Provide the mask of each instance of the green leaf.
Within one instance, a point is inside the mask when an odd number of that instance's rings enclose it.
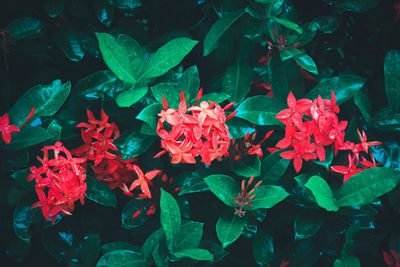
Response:
[[[61,14],[64,9],[64,4],[65,0],[43,0],[43,7],[46,13],[52,18],[54,18]]]
[[[295,241],[296,240],[301,240],[309,238],[313,236],[318,232],[322,225],[324,221],[324,217],[321,214],[313,212],[303,212],[296,216],[296,218],[294,224]]]
[[[48,134],[50,135],[52,139],[59,140],[60,140],[61,137],[62,127],[57,121],[58,120],[53,120],[49,125],[47,129]]]
[[[117,205],[117,200],[114,191],[111,190],[107,184],[96,179],[91,177],[87,177],[86,182],[87,186],[86,195],[87,198],[101,205],[107,206],[110,207],[116,207]]]
[[[187,248],[194,248],[198,247],[199,244],[203,234],[203,223],[192,221],[188,221],[190,222],[183,223],[182,226],[179,239],[176,247],[177,251],[183,250]]]
[[[245,224],[246,224],[246,222],[245,218],[241,218],[233,213],[221,215],[218,220],[216,226],[216,230],[219,241],[222,243],[223,247],[224,249],[238,239],[242,232]]]
[[[246,211],[247,210],[254,210],[260,208],[271,208],[286,198],[286,197],[290,195],[282,188],[278,186],[268,185],[264,185],[257,187],[254,192],[255,196],[255,197],[251,203],[254,206],[245,206]]]
[[[166,236],[167,246],[170,252],[172,253],[175,251],[177,244],[179,240],[179,236],[181,232],[181,217],[180,210],[178,204],[172,195],[165,191],[166,190],[161,189],[160,207],[161,211],[160,219],[162,227]]]
[[[79,95],[83,96],[88,99],[96,99],[102,97],[106,87],[105,84],[112,82],[119,81],[115,74],[108,70],[103,71],[99,71],[94,73],[79,80],[73,87],[71,92],[79,92]]]
[[[164,96],[167,101],[168,105],[168,107],[178,109],[178,108],[180,101],[180,92],[178,88],[173,85],[169,83],[160,83],[153,86],[151,87],[151,91],[155,99],[161,104],[162,104],[162,97]]]
[[[234,117],[225,122],[228,127],[230,136],[237,139],[242,138],[248,133],[251,134],[255,132],[255,128],[253,124],[244,119],[236,117]]]
[[[28,175],[31,173],[29,169],[21,169],[17,171],[16,171],[9,175],[15,181],[21,186],[28,191],[34,191],[35,185],[35,181],[29,181],[28,183]]]
[[[209,101],[213,102],[220,103],[230,98],[230,95],[226,93],[222,92],[221,93],[217,93],[213,92],[215,93],[211,93],[203,95],[199,102],[200,104],[203,101]]]
[[[350,255],[348,256],[342,257],[335,260],[333,266],[336,267],[360,267],[361,265],[359,259],[355,256]]]
[[[186,99],[188,104],[189,103],[196,98],[198,91],[200,87],[200,81],[198,69],[196,65],[195,65],[188,68],[182,73],[182,77],[178,80],[178,85],[177,83],[179,94],[181,90],[182,92],[183,90]]]
[[[354,237],[360,230],[360,222],[355,222],[357,223],[354,223],[346,230],[345,235],[345,241],[341,252],[341,256],[343,257],[347,255],[348,255],[348,253],[352,248],[354,244]]]
[[[283,151],[277,151],[273,153],[264,158],[261,165],[261,175],[263,182],[269,184],[273,184],[279,181],[279,180],[285,172],[289,165],[290,161],[281,157],[280,154]]]
[[[173,255],[179,258],[183,258],[188,257],[195,260],[204,261],[213,261],[214,259],[213,254],[211,254],[208,250],[199,248],[189,248],[177,252]]]
[[[98,40],[101,53],[106,64],[115,75],[120,79],[131,84],[135,84],[137,80],[133,75],[133,71],[132,66],[130,63],[128,54],[126,50],[120,45],[112,35],[105,33],[95,33]]]
[[[38,144],[52,138],[49,134],[47,130],[42,127],[39,126],[35,127],[26,127],[25,125],[25,127],[21,129],[21,131],[16,133],[12,138],[10,143],[5,147],[8,149],[13,149],[15,150],[20,149]]]
[[[138,255],[134,252],[127,250],[119,250],[109,253],[109,256],[107,260],[107,267],[133,267],[131,266],[138,267],[145,267],[146,265],[141,255]]]
[[[237,107],[236,111],[238,111],[235,117],[239,117],[248,120],[248,121],[257,125],[279,125],[281,124],[279,120],[275,118],[276,114],[282,110],[286,108],[280,101],[274,99],[267,96],[260,95],[258,96],[254,96],[246,99]]]
[[[250,90],[251,86],[251,82],[254,78],[254,74],[251,67],[246,64],[242,64],[237,60],[235,65],[228,67],[222,79],[222,88],[224,92],[231,96],[230,101],[239,103],[246,97]]]
[[[245,10],[241,9],[230,12],[222,17],[212,25],[204,40],[203,49],[203,56],[206,56],[210,54],[217,47],[218,41],[223,34],[229,29],[231,25],[241,17],[245,12]]]
[[[12,107],[9,112],[10,116],[11,124],[15,125],[19,127],[25,122],[29,114],[33,107],[35,107],[35,112],[33,117],[31,121],[41,116],[51,116],[55,114],[61,107],[64,103],[68,96],[70,92],[71,87],[71,83],[67,82],[63,84],[60,80],[56,80],[51,83],[47,85],[37,85],[30,89],[22,95]]]
[[[114,242],[113,242],[105,244],[100,248],[102,254],[106,254],[113,251],[120,250],[129,250],[138,254],[142,254],[140,252],[140,248],[137,247],[126,242],[118,241]]]
[[[119,107],[129,107],[136,103],[138,101],[147,94],[148,90],[148,87],[141,87],[133,90],[125,91],[118,95],[117,99],[116,97],[116,102]]]
[[[240,192],[239,186],[238,186],[233,178],[229,176],[225,175],[221,175],[217,174],[219,175],[211,175],[205,178],[204,180],[214,195],[216,195],[222,202],[231,207],[235,207],[236,205],[234,204],[235,200],[233,200],[233,197],[236,197]]]
[[[108,0],[109,3],[114,6],[120,9],[132,10],[138,7],[142,6],[142,0]]]
[[[390,108],[386,107],[378,111],[376,115],[372,120],[373,124],[371,125],[380,130],[393,131],[400,131],[400,113],[394,114],[391,112]]]
[[[318,176],[312,176],[305,185],[305,187],[309,189],[313,194],[316,199],[318,205],[328,211],[338,211],[338,207],[335,202],[333,194],[331,189],[327,182],[322,178]]]
[[[141,249],[141,252],[145,260],[148,260],[151,255],[158,245],[160,241],[161,238],[163,237],[164,233],[163,229],[160,226],[160,228],[152,233],[145,241]]]
[[[143,81],[147,79],[160,76],[164,74],[169,70],[174,67],[178,65],[183,59],[194,47],[199,41],[192,40],[186,37],[180,37],[170,41],[161,47],[153,54],[145,68],[142,74],[138,80]]]
[[[392,190],[400,182],[400,172],[387,167],[373,167],[375,168],[370,168],[354,175],[347,181],[342,186],[338,191],[336,195],[336,202],[339,207],[344,206],[349,206],[364,205],[373,202],[374,200]]]
[[[302,34],[303,32],[302,28],[297,24],[288,20],[275,17],[272,17],[273,21],[274,20],[283,26],[287,28],[297,32],[298,34]]]
[[[308,28],[310,31],[315,32],[318,30],[326,34],[331,34],[335,32],[338,28],[340,25],[341,21],[340,17],[336,16],[321,16],[316,18],[308,24]]]
[[[158,119],[158,115],[156,114],[160,113],[161,109],[162,109],[162,105],[157,103],[154,103],[149,106],[145,107],[137,116],[136,118],[145,122],[146,122],[155,132]]]
[[[252,156],[248,156],[244,157],[238,161],[232,161],[230,162],[231,170],[236,174],[240,176],[246,177],[250,177],[253,176],[257,177],[260,175],[261,163],[258,156],[256,155],[250,155]]]
[[[37,36],[42,33],[42,31],[44,27],[44,25],[41,21],[34,18],[28,17],[23,17],[21,18],[15,19],[15,20],[8,24],[5,28],[11,34],[13,42],[14,41],[19,41],[26,38],[32,38]]]
[[[149,199],[138,199],[132,198],[125,206],[123,209],[121,219],[122,227],[129,230],[135,228],[136,228],[144,224],[149,218],[150,217],[146,215],[151,205],[151,200]],[[133,215],[137,215],[134,218]]]
[[[281,62],[285,59],[282,56],[286,53],[283,51],[289,51],[287,50],[283,50],[279,55],[277,54],[272,54],[272,56],[270,60],[270,65],[269,65],[271,73],[271,87],[274,97],[275,98],[281,100],[286,100],[286,99],[289,94],[289,92],[294,88],[289,88],[288,79],[288,72],[284,65],[284,62]]]
[[[321,161],[318,159],[313,160],[313,164],[314,163],[325,168],[327,170],[331,169],[330,168],[330,166],[334,157],[334,153],[332,148],[330,147],[326,147],[325,150],[326,152],[325,161]]]
[[[385,87],[387,99],[390,109],[395,113],[400,113],[400,72],[399,68],[400,64],[400,50],[390,50],[385,57],[384,69],[385,81]]]
[[[142,154],[148,150],[148,149],[152,144],[154,140],[155,139],[151,136],[146,135],[136,132],[132,132],[125,140],[123,144],[119,146],[118,145],[119,151],[122,155],[122,160],[126,160],[134,158]]]
[[[56,31],[54,33],[53,39],[57,45],[71,61],[76,62],[81,61],[85,54],[84,46],[81,43],[81,39],[80,34],[76,28],[70,23],[65,23]]]
[[[365,12],[375,7],[380,1],[381,0],[339,0],[341,1],[336,1],[332,4],[347,11],[354,12],[359,12],[357,13]],[[328,0],[323,0],[326,1]]]
[[[99,255],[101,242],[100,237],[98,234],[93,234],[86,236],[85,239],[82,244],[82,247],[79,252],[79,257],[83,264],[87,266],[93,266],[96,262],[98,258]]]
[[[192,193],[201,192],[209,190],[209,189],[206,183],[203,178],[203,173],[198,171],[193,171],[195,172],[192,172],[187,175],[185,175],[186,177],[181,186],[181,191],[180,189],[179,195],[182,195]]]
[[[29,228],[31,224],[35,221],[35,218],[39,210],[38,208],[32,209],[31,206],[32,203],[22,200],[17,205],[14,210],[13,217],[13,229],[15,234],[22,240],[28,243],[31,239],[31,235],[29,232]]]
[[[95,0],[93,4],[94,11],[99,21],[103,24],[108,27],[110,27],[114,16],[114,7],[110,6],[107,1],[108,0]]]
[[[324,99],[331,99],[331,91],[333,90],[336,97],[337,104],[339,105],[345,102],[353,96],[360,91],[360,90],[364,85],[366,80],[365,78],[350,74],[346,74],[334,77],[323,80],[307,94],[305,98],[313,100],[317,98],[319,95]]]
[[[294,56],[295,61],[304,69],[309,72],[314,74],[318,75],[318,70],[315,63],[312,58],[308,55],[304,53],[299,55]]]
[[[267,266],[273,259],[274,249],[273,240],[273,236],[265,231],[258,231],[252,243],[252,248],[254,259],[259,266]]]
[[[361,91],[354,95],[354,103],[356,104],[364,118],[367,122],[370,122],[371,120],[371,103],[369,100],[368,96],[364,93]]]
[[[137,41],[128,35],[124,34],[119,34],[117,38],[117,41],[119,45],[123,47],[127,54],[129,60],[132,73],[135,78],[139,77],[146,65],[146,62],[142,47],[140,45]]]

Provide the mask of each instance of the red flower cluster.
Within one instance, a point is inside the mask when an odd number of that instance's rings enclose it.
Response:
[[[33,117],[35,110],[33,107],[28,116],[27,120],[22,124],[20,128],[14,125],[9,125],[10,121],[9,119],[9,115],[7,113],[2,116],[0,116],[0,132],[2,133],[2,137],[5,143],[9,144],[11,141],[12,133],[15,132],[15,133],[20,131],[21,128]]]
[[[390,249],[390,254],[384,251],[383,254],[384,260],[385,262],[388,267],[400,267],[400,259],[396,251],[392,249]]]
[[[225,122],[236,114],[235,112],[226,117],[225,111],[234,105],[234,103],[229,104],[222,109],[218,103],[202,101],[199,107],[197,105],[202,95],[202,89],[200,89],[195,106],[188,107],[183,93],[181,91],[179,109],[169,108],[166,100],[163,96],[163,110],[158,114],[160,118],[157,125],[157,132],[161,139],[161,146],[164,150],[157,154],[156,157],[168,152],[172,158],[171,163],[175,164],[180,163],[196,163],[195,156],[201,155],[202,161],[209,166],[214,159],[220,160],[227,153],[230,143],[229,130]],[[165,121],[168,125],[169,131],[163,126]],[[192,114],[187,114],[188,110]]]
[[[42,150],[44,154],[43,158],[38,157],[38,159],[43,165],[38,168],[34,166],[30,168],[31,173],[28,177],[28,181],[36,180],[36,192],[40,200],[33,204],[31,208],[38,207],[42,207],[42,212],[47,221],[51,218],[53,225],[59,213],[70,215],[74,208],[74,202],[78,200],[84,205],[84,198],[87,186],[85,182],[86,178],[86,171],[81,164],[85,162],[86,158],[74,158],[70,152],[65,148],[61,142],[56,142],[55,146],[45,146]],[[54,157],[49,158],[49,150],[53,151]]]
[[[246,213],[246,211],[242,209],[246,206],[251,207],[252,205],[250,203],[256,195],[254,193],[255,189],[262,183],[262,180],[256,183],[256,184],[248,193],[247,190],[248,190],[250,185],[253,181],[254,180],[254,176],[252,176],[249,180],[246,186],[245,184],[245,180],[242,180],[241,189],[242,192],[238,194],[238,197],[236,197],[232,198],[236,201],[233,203],[239,206],[239,208],[235,208],[235,212],[239,217],[243,217]]]
[[[255,145],[253,144],[256,137],[256,133],[251,134],[251,136],[248,132],[243,139],[243,142],[239,143],[233,137],[232,142],[232,144],[229,151],[229,156],[235,160],[239,160],[241,158],[246,155],[257,155],[261,159],[263,156],[263,152],[261,148],[262,143],[270,137],[274,131],[272,130],[271,129],[259,143]]]

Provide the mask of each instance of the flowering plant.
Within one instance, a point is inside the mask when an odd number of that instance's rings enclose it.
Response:
[[[400,209],[400,53],[393,38],[399,26],[400,3],[376,0],[304,1],[276,0],[185,1],[95,0],[43,0],[40,5],[27,0],[11,1],[12,12],[3,12],[0,34],[1,59],[0,136],[2,216],[1,238],[2,266],[230,266],[400,266],[400,233],[398,229]]]

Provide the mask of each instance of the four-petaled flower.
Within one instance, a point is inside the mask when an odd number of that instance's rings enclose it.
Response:
[[[135,171],[138,177],[134,182],[130,185],[129,190],[130,191],[134,190],[136,187],[140,186],[141,190],[143,193],[147,198],[151,198],[151,193],[149,188],[149,184],[156,176],[161,174],[161,170],[155,170],[148,172],[145,175],[143,172],[139,167],[140,166],[136,165],[128,164],[128,169]]]

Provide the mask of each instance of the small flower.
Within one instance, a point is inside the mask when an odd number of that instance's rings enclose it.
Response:
[[[130,185],[129,190],[130,191],[134,190],[136,187],[140,186],[141,190],[146,197],[151,198],[151,193],[149,188],[149,184],[151,180],[155,178],[156,176],[161,174],[161,170],[155,170],[148,172],[145,175],[138,165],[135,165],[129,164],[127,169],[135,171],[138,177],[134,182]]]
[[[352,176],[362,171],[364,169],[361,169],[357,168],[356,164],[354,164],[355,155],[353,158],[349,153],[348,157],[348,161],[349,165],[347,167],[345,166],[331,166],[331,170],[333,171],[344,175],[343,183],[344,183]]]

